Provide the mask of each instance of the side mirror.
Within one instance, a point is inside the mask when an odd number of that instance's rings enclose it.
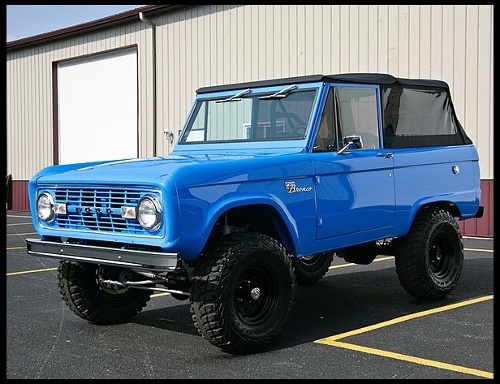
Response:
[[[351,149],[352,150],[357,149],[361,149],[363,148],[363,144],[361,136],[356,135],[353,135],[349,136],[345,136],[343,139],[344,147],[339,150],[338,154],[349,153]]]
[[[174,134],[168,130],[165,129],[163,132],[165,139],[171,143],[172,144],[174,140]]]

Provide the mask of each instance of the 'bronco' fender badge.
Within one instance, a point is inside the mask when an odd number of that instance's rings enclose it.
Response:
[[[288,192],[289,193],[304,192],[308,192],[312,190],[312,188],[311,186],[307,187],[297,187],[295,183],[295,182],[284,182],[285,188]]]

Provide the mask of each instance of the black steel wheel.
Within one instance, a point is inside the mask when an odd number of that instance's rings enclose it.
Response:
[[[458,283],[463,267],[463,251],[462,236],[457,223],[453,216],[447,211],[435,209],[426,209],[418,214],[408,235],[398,240],[396,244],[396,270],[401,284],[406,291],[416,297],[426,299],[440,299],[448,296]]]
[[[58,270],[58,277],[60,292],[66,304],[72,312],[83,319],[96,324],[114,324],[124,322],[142,310],[150,299],[152,291],[125,288],[121,286],[108,283],[108,280],[119,281],[121,275],[126,274],[129,278],[135,273],[130,270],[116,267],[67,261],[61,261]]]
[[[235,354],[247,354],[267,347],[274,342],[282,328],[288,321],[295,302],[296,285],[292,262],[283,246],[274,239],[264,235],[252,233],[236,233],[221,237],[209,244],[201,255],[193,273],[190,300],[190,309],[194,323],[200,334],[212,344],[227,352]]]

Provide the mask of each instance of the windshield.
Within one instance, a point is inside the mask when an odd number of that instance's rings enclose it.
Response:
[[[311,116],[316,95],[318,89],[297,89],[290,86],[278,91],[264,93],[253,90],[235,91],[233,95],[223,98],[199,100],[196,104],[194,110],[187,123],[187,126],[178,144],[247,141],[298,140],[305,138],[306,132]]]

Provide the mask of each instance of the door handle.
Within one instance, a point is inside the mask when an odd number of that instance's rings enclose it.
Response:
[[[393,154],[389,152],[387,153],[377,153],[377,156],[381,157],[385,157],[391,159],[389,158],[393,158]]]

